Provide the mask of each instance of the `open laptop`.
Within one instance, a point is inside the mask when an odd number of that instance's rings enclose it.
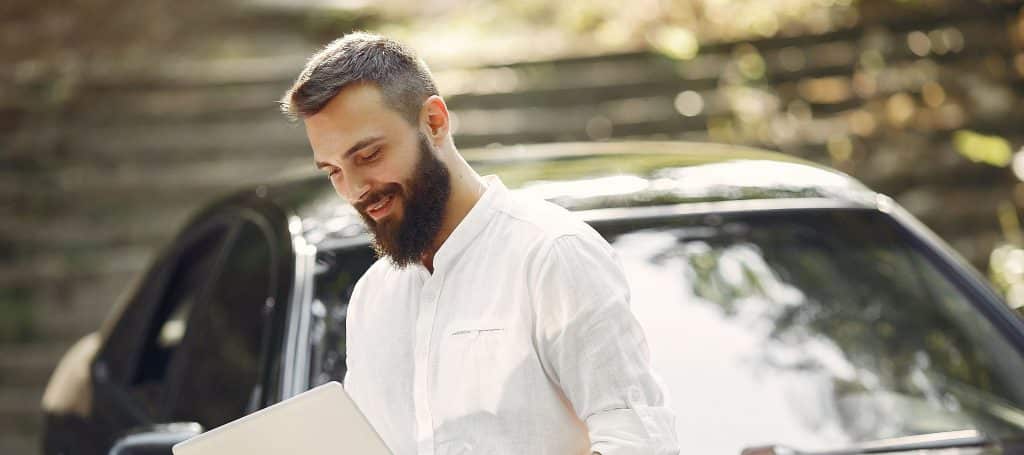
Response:
[[[392,455],[387,447],[349,397],[339,382],[332,381],[208,431],[173,446],[173,455],[278,455],[299,453],[305,455]]]

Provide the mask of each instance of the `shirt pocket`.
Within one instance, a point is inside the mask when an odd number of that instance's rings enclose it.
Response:
[[[439,347],[437,394],[435,398],[445,419],[467,419],[478,413],[494,413],[504,391],[502,377],[503,361],[508,361],[501,355],[507,334],[505,328],[496,324],[479,324],[454,326],[445,331]]]

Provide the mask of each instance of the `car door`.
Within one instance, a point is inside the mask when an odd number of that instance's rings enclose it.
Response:
[[[187,228],[177,237],[143,277],[105,341],[92,365],[93,401],[92,431],[88,438],[80,437],[73,453],[102,453],[118,437],[129,429],[158,422],[162,419],[162,405],[167,383],[167,365],[180,346],[187,316],[204,291],[222,254],[235,220],[230,214],[220,213],[203,219]],[[93,444],[81,444],[87,439]]]
[[[207,429],[216,427],[259,409],[268,403],[277,375],[275,348],[278,331],[274,324],[284,317],[276,317],[277,303],[285,298],[278,265],[281,260],[270,225],[253,212],[243,212],[229,239],[227,248],[211,275],[209,284],[188,316],[183,339],[168,368],[166,393],[163,404],[164,421],[180,421],[197,422]]]

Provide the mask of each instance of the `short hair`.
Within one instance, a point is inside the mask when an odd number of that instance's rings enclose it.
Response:
[[[305,118],[320,112],[328,102],[349,85],[361,82],[370,82],[376,84],[382,93],[385,103],[413,125],[417,123],[422,103],[430,96],[438,94],[434,80],[426,64],[410,49],[398,42],[381,36],[364,32],[353,32],[336,39],[311,57],[293,85],[285,94],[280,103],[283,112],[291,118]]]

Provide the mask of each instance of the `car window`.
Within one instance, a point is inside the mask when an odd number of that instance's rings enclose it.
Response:
[[[125,318],[111,337],[112,349],[108,354],[112,364],[119,367],[118,362],[125,362],[130,355],[118,350],[134,348],[137,330],[142,329],[142,347],[138,362],[134,365],[125,385],[128,392],[144,409],[150,416],[159,415],[162,398],[165,392],[167,365],[180,344],[186,317],[210,276],[227,233],[227,226],[221,224],[207,229],[184,246],[174,263],[168,266],[166,275],[156,274],[150,284],[140,292],[145,300],[147,294],[156,294],[156,306],[151,306],[145,301],[139,302],[125,314]],[[145,322],[133,320],[147,318]]]
[[[869,209],[693,217],[659,225],[638,225],[605,233],[619,254],[632,289],[632,309],[646,332],[655,371],[660,375],[677,418],[679,436],[700,453],[738,453],[745,446],[773,442],[807,450],[821,450],[885,438],[970,429],[996,436],[1020,435],[1024,421],[1024,388],[1019,384],[1024,371],[1021,355],[978,310],[977,303],[936,266],[889,216]]]
[[[201,300],[191,309],[179,351],[171,363],[167,411],[170,420],[199,422],[206,428],[213,428],[240,417],[258,408],[261,402],[260,384],[264,341],[274,288],[272,249],[267,236],[260,226],[250,222],[242,222],[210,287]]]
[[[342,381],[346,372],[345,353],[345,321],[349,300],[356,282],[375,260],[372,250],[368,247],[340,250],[323,250],[318,253],[316,259],[316,276],[314,284],[313,321],[311,328],[311,368],[310,385],[315,386],[334,380]]]

